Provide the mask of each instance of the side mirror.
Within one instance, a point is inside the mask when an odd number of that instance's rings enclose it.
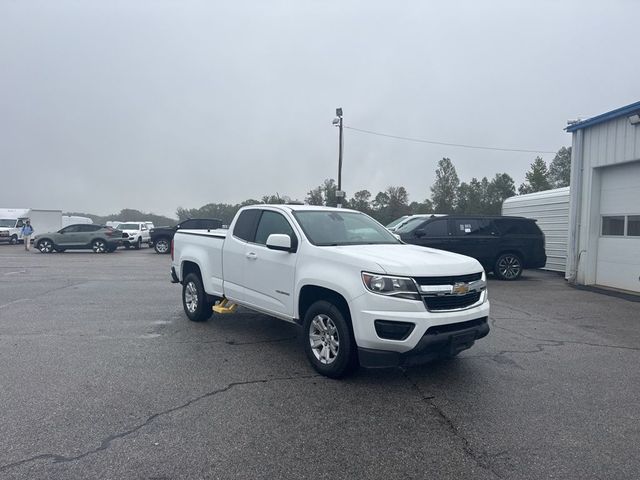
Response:
[[[415,237],[420,238],[424,237],[426,234],[426,232],[422,229],[417,229],[414,233]]]
[[[267,239],[266,244],[267,248],[280,251],[291,252],[292,248],[291,236],[284,234],[271,234]]]

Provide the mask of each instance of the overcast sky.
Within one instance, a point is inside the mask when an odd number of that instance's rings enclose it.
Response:
[[[132,208],[173,216],[177,206],[192,208],[212,202],[234,203],[275,193],[303,200],[307,191],[329,178],[337,178],[337,129],[330,125],[337,106],[344,108],[345,125],[395,135],[462,144],[553,151],[572,142],[563,130],[568,119],[593,116],[640,100],[638,50],[640,2],[632,0],[498,1],[320,1],[54,1],[0,0],[0,207],[55,208],[101,214]],[[390,185],[407,187],[411,201],[428,197],[438,159],[451,157],[462,181],[506,171],[520,184],[536,154],[467,149],[406,142],[345,130],[343,188],[348,195],[365,188],[374,194]]]

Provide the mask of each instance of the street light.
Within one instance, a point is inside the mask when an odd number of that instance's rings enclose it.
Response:
[[[338,200],[337,205],[338,209],[342,207],[342,199],[345,195],[341,187],[341,172],[342,168],[343,146],[343,112],[341,107],[336,108],[336,118],[333,119],[332,124],[339,128],[339,147],[338,170],[338,182],[336,196]]]

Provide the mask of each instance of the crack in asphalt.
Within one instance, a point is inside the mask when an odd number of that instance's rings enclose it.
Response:
[[[489,472],[499,479],[503,478],[494,468],[487,459],[492,455],[477,453],[471,445],[470,441],[463,435],[453,421],[435,402],[435,396],[423,393],[417,382],[412,379],[404,368],[400,368],[404,376],[423,401],[436,413],[441,420],[448,428],[454,436],[462,442],[463,450],[478,466]]]
[[[55,454],[42,454],[0,466],[0,473],[31,462],[42,460],[53,460],[53,463],[67,463],[79,460],[91,455],[108,449],[114,441],[128,436],[136,432],[149,425],[159,418],[189,407],[194,404],[204,399],[218,395],[228,391],[236,387],[246,385],[263,384],[280,381],[284,381],[314,378],[320,377],[320,374],[302,375],[297,376],[281,377],[233,382],[225,386],[198,396],[180,405],[151,415],[143,422],[127,430],[105,437],[101,442],[99,447],[87,451],[77,456],[67,456]]]

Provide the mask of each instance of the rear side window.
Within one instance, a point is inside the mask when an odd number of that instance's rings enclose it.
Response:
[[[274,234],[286,234],[290,236],[293,242],[294,234],[292,228],[284,216],[278,213],[266,210],[262,212],[262,214],[256,232],[255,239],[255,243],[265,245],[269,235]]]
[[[254,235],[256,224],[260,214],[260,210],[256,209],[249,209],[241,212],[235,224],[233,232],[233,236],[246,241],[252,241]]]
[[[530,235],[541,235],[541,231],[534,221],[528,220],[506,219],[498,219],[494,221],[503,235],[509,234]]]
[[[420,227],[421,230],[423,230],[426,236],[448,236],[447,219],[443,220],[436,220],[428,223]]]
[[[197,225],[198,221],[194,219],[189,219],[180,224],[180,228],[183,229],[197,229]]]
[[[92,232],[100,230],[102,228],[101,225],[81,225],[83,226],[79,226],[79,230],[77,231],[84,232]]]

